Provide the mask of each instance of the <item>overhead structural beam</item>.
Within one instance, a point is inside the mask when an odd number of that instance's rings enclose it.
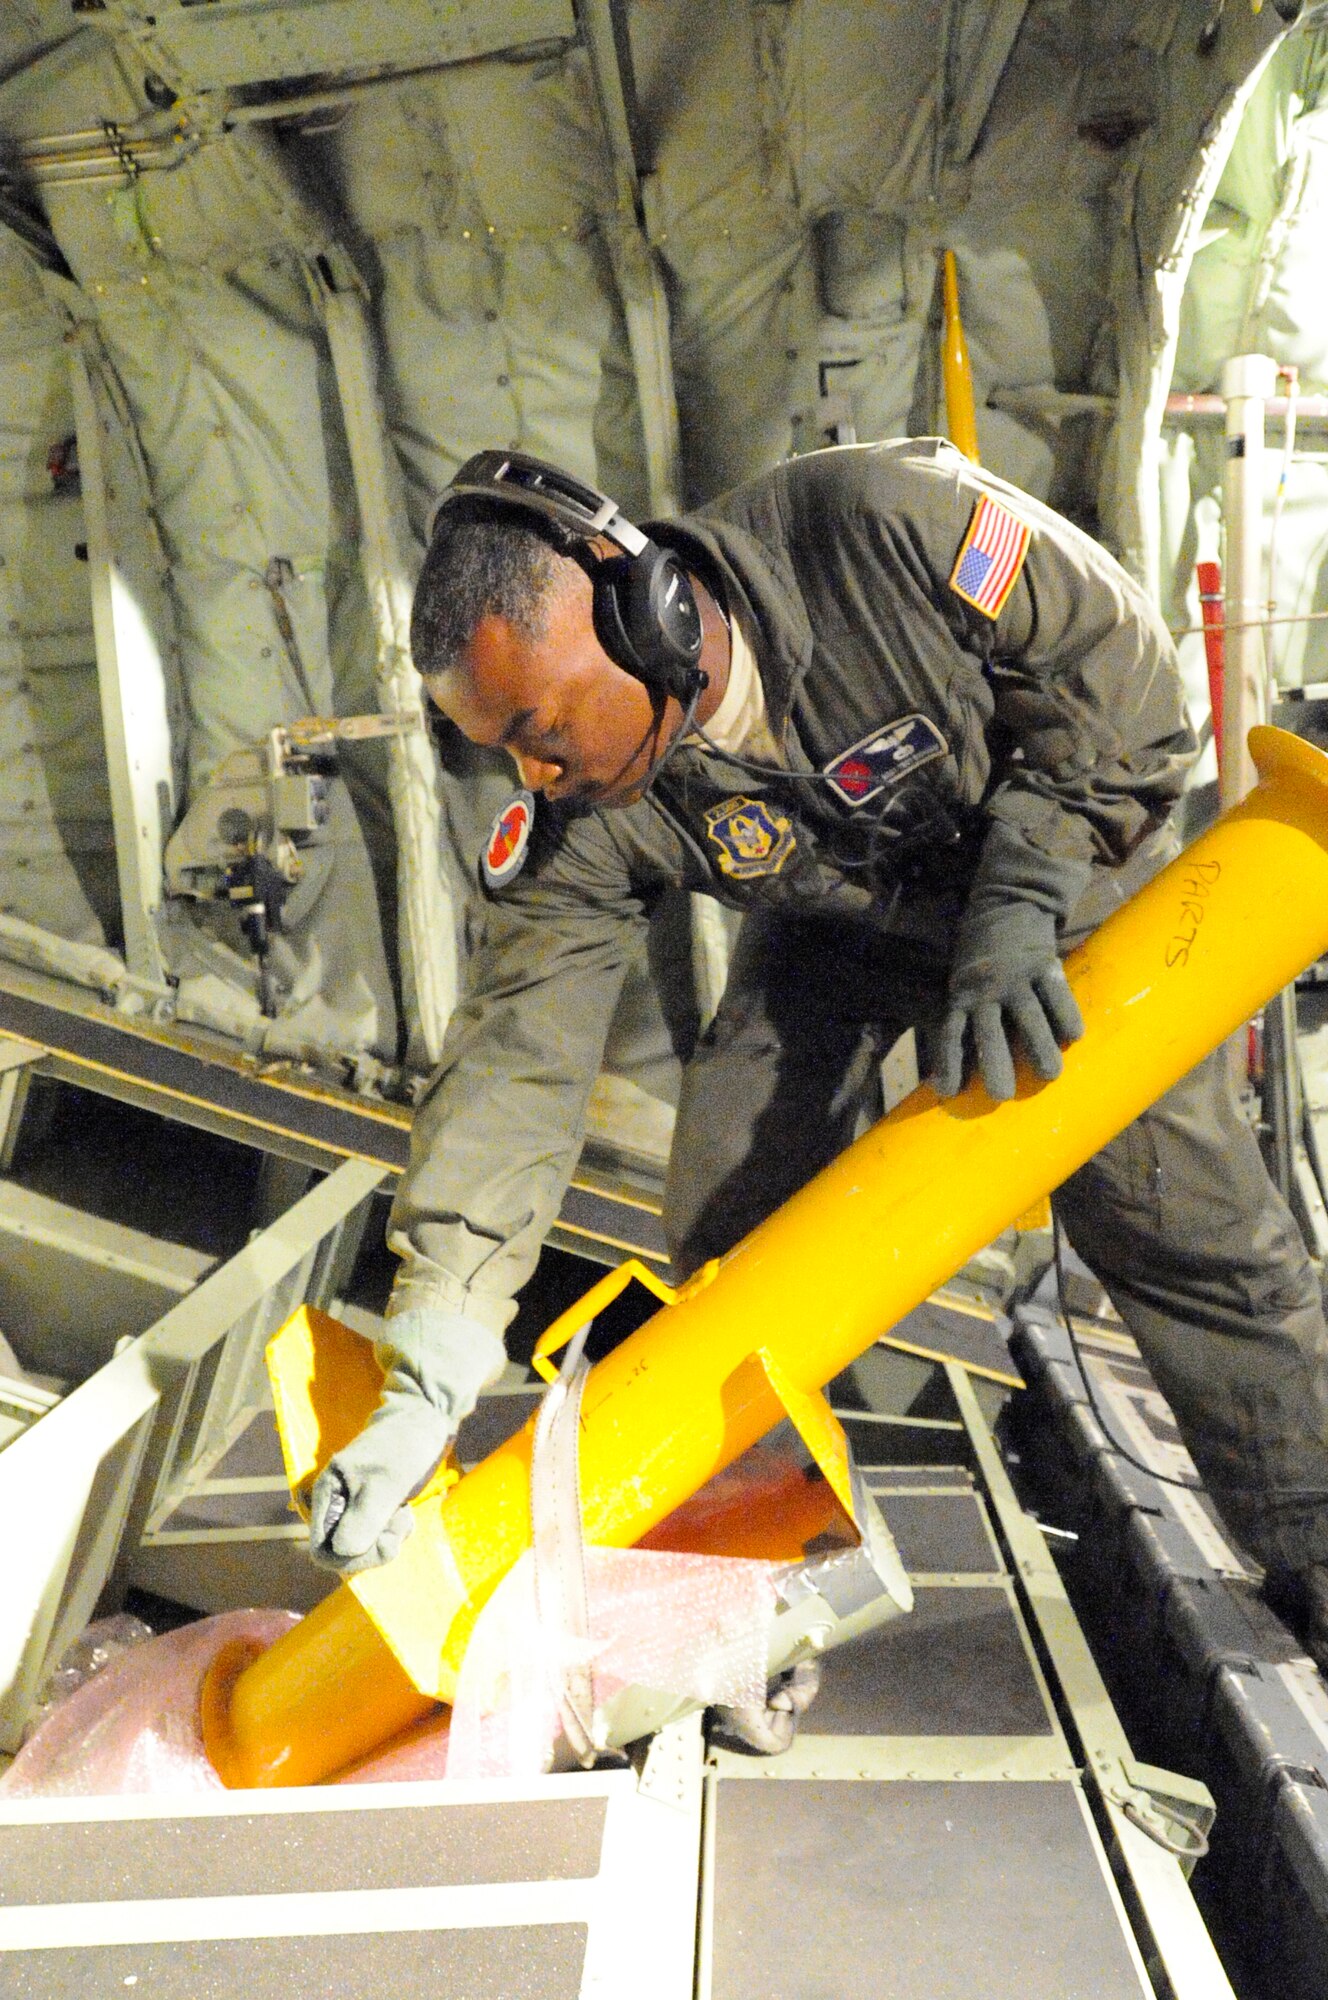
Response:
[[[166,969],[155,923],[164,893],[161,856],[174,819],[175,795],[167,676],[160,628],[164,605],[144,469],[136,451],[134,428],[93,328],[78,325],[68,346],[91,587],[94,638],[115,842],[126,963],[131,976],[151,988],[167,991]]]
[[[651,514],[666,515],[677,511],[681,494],[679,418],[672,362],[668,306],[661,271],[649,239],[648,192],[641,165],[642,154],[627,19],[621,0],[575,0],[576,11],[591,63],[613,178],[614,208],[606,223],[606,235],[623,309],[640,410],[648,497]],[[728,975],[728,947],[718,915],[708,901],[693,894],[689,900],[692,961],[702,1027],[714,1017]]]
[[[650,512],[664,514],[677,511],[680,489],[678,409],[673,375],[667,300],[659,266],[649,240],[647,221],[648,191],[642,176],[636,145],[635,94],[625,16],[615,0],[576,0],[576,12],[589,57],[612,171],[613,209],[603,222],[622,304],[640,407]]]

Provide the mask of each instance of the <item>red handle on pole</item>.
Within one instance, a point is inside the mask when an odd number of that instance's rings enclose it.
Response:
[[[1223,718],[1224,644],[1225,617],[1221,565],[1214,561],[1197,562],[1196,570],[1203,627],[1215,746],[1220,768]]]

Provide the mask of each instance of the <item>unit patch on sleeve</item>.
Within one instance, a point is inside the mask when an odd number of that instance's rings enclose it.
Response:
[[[710,809],[704,814],[707,836],[717,849],[720,872],[739,880],[777,874],[796,845],[791,820],[765,802],[736,796]]]
[[[877,730],[826,764],[824,774],[833,788],[850,807],[862,805],[921,766],[947,754],[948,744],[938,727],[927,717],[915,713]]]
[[[493,823],[481,857],[481,870],[485,884],[492,889],[502,887],[520,871],[525,858],[534,821],[535,799],[529,791],[521,790],[499,811]]]
[[[992,621],[999,616],[1021,572],[1031,538],[1031,528],[1005,507],[984,494],[976,506],[949,581],[954,592]]]

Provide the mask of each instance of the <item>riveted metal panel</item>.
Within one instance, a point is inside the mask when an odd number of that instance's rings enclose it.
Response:
[[[913,1612],[829,1653],[823,1661],[821,1690],[808,1721],[809,1732],[818,1736],[1030,1736],[1050,1733],[1051,1723],[1014,1613],[1003,1588],[941,1588],[919,1590]]]
[[[844,1783],[810,1781],[772,1786],[721,1782],[717,1789],[713,2000],[915,2000],[1021,2000],[1032,1992],[1061,2000],[1136,2000],[1145,1990],[1121,1930],[1077,1791],[1072,1784]]]
[[[115,11],[150,35],[153,48],[182,79],[200,89],[355,70],[394,69],[456,62],[537,41],[570,39],[576,29],[568,0],[404,0],[388,8],[378,0],[229,0],[152,0],[152,5],[125,4]]]

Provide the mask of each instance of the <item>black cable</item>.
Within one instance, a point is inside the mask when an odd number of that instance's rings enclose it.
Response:
[[[1209,1492],[1202,1480],[1189,1481],[1162,1474],[1130,1452],[1116,1437],[1098,1402],[1066,1301],[1061,1225],[1053,1209],[1053,1253],[1060,1315],[1084,1384],[1088,1404],[1111,1449],[1128,1463],[1159,1483],[1195,1493]],[[1257,1495],[1269,1501],[1328,1502],[1328,1487],[1269,1487],[1265,1485],[1229,1486],[1223,1489],[1230,1494]]]
[[[838,867],[846,873],[862,872],[872,874],[885,861],[901,870],[926,842],[939,838],[946,847],[958,846],[962,836],[953,818],[938,801],[928,801],[931,815],[913,828],[890,823],[880,812],[866,822],[865,852],[861,856],[845,855],[832,845],[830,850]],[[835,785],[834,775],[826,771],[801,772],[748,759],[718,745],[699,724],[690,728],[690,739],[700,741],[716,757],[746,773],[774,782]],[[894,890],[888,910],[892,918],[904,885],[901,880]]]
[[[1111,1449],[1128,1463],[1160,1483],[1192,1492],[1202,1490],[1200,1483],[1162,1474],[1133,1454],[1118,1440],[1099,1405],[1092,1381],[1067,1305],[1060,1219],[1053,1212],[1053,1255],[1060,1315],[1084,1385],[1089,1406]]]
[[[694,719],[702,695],[709,683],[706,675],[698,672],[679,725],[673,735],[649,765],[641,784],[640,798],[644,798],[665,765],[693,730]]]
[[[756,762],[716,744],[701,725],[697,724],[691,728],[691,735],[701,741],[714,755],[748,773],[766,778],[796,782],[830,784],[835,782],[829,773],[822,771],[796,772],[782,766]]]

